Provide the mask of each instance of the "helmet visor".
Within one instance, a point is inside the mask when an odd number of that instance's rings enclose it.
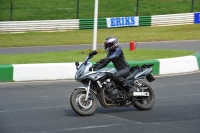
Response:
[[[111,51],[110,50],[110,47],[108,47],[104,50],[107,52]]]
[[[113,43],[111,42],[105,42],[104,45],[104,47],[107,52],[112,49]]]

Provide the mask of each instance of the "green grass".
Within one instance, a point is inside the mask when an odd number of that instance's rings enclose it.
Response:
[[[181,25],[183,26],[179,26],[157,27],[139,27],[123,28],[103,29],[99,29],[98,32],[98,36],[97,40],[99,44],[102,44],[105,38],[112,35],[117,37],[121,43],[131,42],[129,41],[132,40],[136,42],[153,41],[158,41],[179,40],[189,40],[200,39],[200,25]],[[43,46],[64,45],[86,44],[92,44],[93,38],[93,30],[76,30],[78,31],[56,32],[33,32],[29,33],[11,34],[0,34],[0,47],[12,47],[33,46]]]
[[[10,21],[10,1],[13,1],[13,21],[30,20],[44,20],[67,19],[73,19],[77,18],[77,0],[0,0],[0,21]],[[139,0],[139,16],[156,15],[163,14],[186,13],[191,12],[191,8],[192,0]],[[136,0],[99,0],[99,17],[102,18],[109,17],[132,16],[136,15],[135,8],[136,10]],[[79,18],[94,18],[94,0],[80,0],[79,9]],[[194,0],[194,12],[200,11],[200,0]]]
[[[4,55],[0,55],[0,64],[21,64],[40,63],[60,63],[73,62],[77,61],[82,62],[87,55],[88,54],[82,54],[83,51],[72,51],[68,52],[52,52],[42,53],[28,54],[24,54]],[[137,60],[145,60],[154,59],[169,58],[183,56],[195,54],[195,51],[183,50],[152,50],[142,49],[138,49],[134,51],[130,51],[129,49],[123,49],[126,60],[130,61]],[[101,59],[106,57],[107,53],[103,52],[101,54],[97,54],[93,59],[90,60],[93,62],[99,61]]]
[[[200,25],[184,25],[182,26],[156,27],[137,27],[125,28],[103,29],[98,29],[98,37],[97,39],[98,43],[102,44],[105,38],[112,35],[117,37],[121,43],[126,43],[133,39],[135,42],[150,41],[189,40],[200,39]],[[77,15],[76,9],[77,5],[76,0],[13,0],[13,21],[32,20],[45,20],[68,19],[75,19]],[[0,47],[13,47],[36,46],[70,45],[83,44],[91,44],[93,39],[93,30],[77,30],[79,31],[55,32],[37,32],[14,34],[0,34]],[[27,54],[5,55],[0,55],[0,64],[16,64],[39,63],[52,63],[69,62],[82,61],[86,55],[81,54],[81,51],[71,51],[69,52],[59,52],[45,53]],[[139,16],[146,16],[163,14],[186,13],[191,11],[191,0],[140,0],[139,7]],[[135,16],[136,0],[105,0],[103,1],[99,1],[99,18],[127,16]],[[170,50],[149,50],[139,49],[133,52],[126,49],[124,51],[126,60],[144,60],[176,57],[194,54],[194,51]],[[94,6],[94,0],[80,0],[80,9],[79,18],[93,18]],[[10,0],[0,0],[0,21],[10,21]],[[200,11],[200,0],[195,0],[194,7],[194,12]],[[105,52],[104,54],[99,54],[92,59],[94,62],[106,56]]]

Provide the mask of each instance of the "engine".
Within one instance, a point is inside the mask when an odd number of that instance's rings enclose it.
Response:
[[[105,87],[104,93],[107,99],[111,101],[122,100],[124,99],[124,91],[121,87],[117,86],[113,80],[109,79],[108,79],[104,82],[106,89]]]

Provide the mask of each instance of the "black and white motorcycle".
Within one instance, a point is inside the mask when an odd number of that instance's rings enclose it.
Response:
[[[132,95],[128,94],[126,90],[118,83],[113,79],[113,75],[117,70],[113,68],[105,68],[95,71],[93,69],[93,65],[89,61],[93,56],[97,54],[97,51],[93,51],[89,53],[89,54],[81,64],[80,66],[78,61],[75,63],[77,71],[75,74],[75,80],[82,83],[85,86],[76,88],[71,95],[70,99],[70,103],[72,108],[77,114],[85,116],[93,114],[96,110],[98,105],[97,100],[104,107],[108,108],[109,107],[127,107],[132,105],[136,108],[140,110],[147,110],[151,109],[154,105],[155,101],[155,97],[153,89],[148,85],[141,80],[147,79],[148,82],[155,80],[152,74],[153,69],[152,68],[153,64],[145,64],[141,66],[134,66],[130,68],[131,71],[129,76],[126,78],[133,87],[134,91]],[[115,92],[113,95],[113,91]]]

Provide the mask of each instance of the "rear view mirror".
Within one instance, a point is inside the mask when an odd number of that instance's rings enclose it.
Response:
[[[97,51],[95,50],[91,52],[90,51],[89,56],[91,56],[98,54],[97,53]]]
[[[79,66],[79,62],[78,61],[74,64],[78,67]]]

